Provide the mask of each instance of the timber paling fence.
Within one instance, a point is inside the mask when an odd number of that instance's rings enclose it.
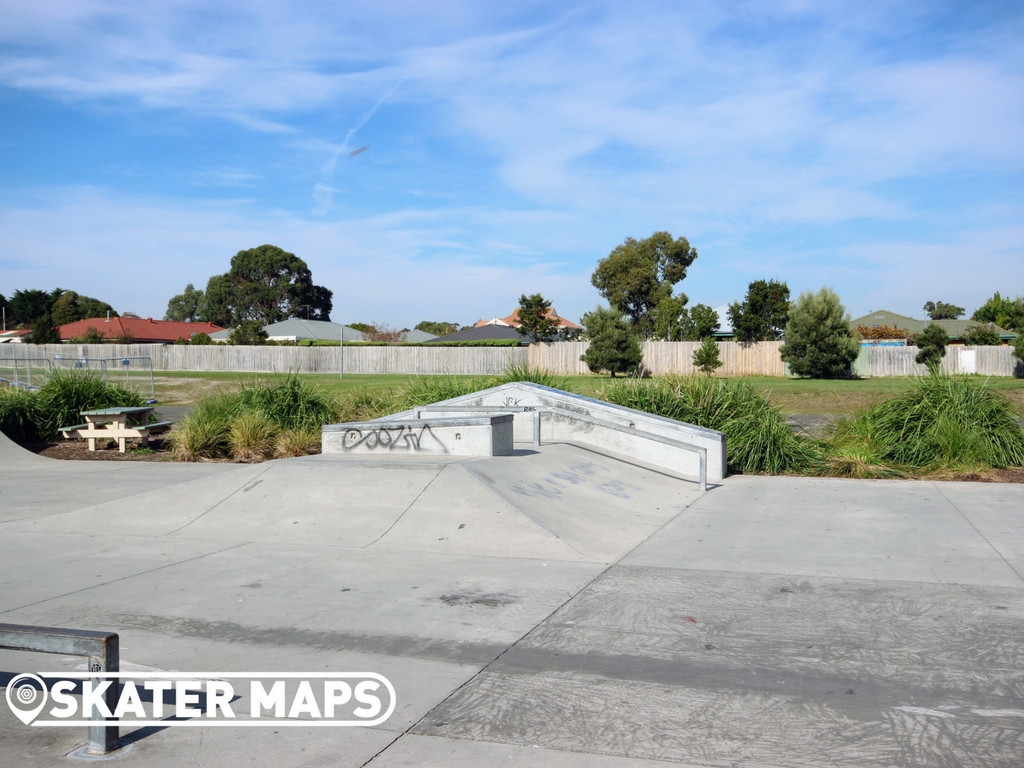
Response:
[[[15,360],[48,358],[60,360],[151,357],[154,371],[212,371],[250,373],[339,373],[339,347],[213,346],[170,345],[70,344],[52,345],[0,344],[0,369],[13,367]],[[590,342],[562,342],[515,347],[371,346],[344,346],[344,372],[351,374],[498,375],[511,365],[563,375],[583,375],[590,372],[580,359]],[[723,367],[716,372],[720,376],[786,376],[786,368],[778,354],[783,342],[738,343],[721,341],[718,345]],[[946,373],[973,373],[996,376],[1024,376],[1024,363],[1015,359],[1010,346],[980,347],[949,346],[941,368]],[[921,375],[928,371],[914,362],[917,347],[878,347],[863,347],[853,370],[859,375],[875,377]],[[643,363],[646,370],[655,375],[671,373],[686,374],[696,372],[692,359],[699,342],[644,342]]]

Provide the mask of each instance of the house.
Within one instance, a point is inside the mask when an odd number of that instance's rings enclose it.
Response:
[[[147,343],[170,344],[180,339],[189,339],[192,335],[201,332],[211,335],[224,330],[219,326],[208,323],[168,321],[138,318],[112,317],[108,318],[90,318],[59,326],[60,335],[62,342],[84,337],[90,327],[95,329],[106,342],[115,342],[119,338],[131,337],[134,343],[147,344]]]
[[[515,328],[503,323],[483,323],[485,324],[462,330],[445,336],[438,337],[427,344],[445,344],[454,342],[481,341],[516,340],[523,344],[529,343],[529,338],[523,335]]]
[[[966,332],[969,328],[986,324],[970,320],[941,320],[917,319],[905,316],[886,310],[877,310],[850,321],[850,332],[855,332],[858,327],[876,328],[886,326],[906,331],[910,335],[915,335],[922,332],[927,325],[934,323],[942,327],[950,338],[951,343],[960,343],[960,336]],[[1004,344],[1012,342],[1016,337],[1015,333],[993,325],[992,328],[998,333],[1001,340]],[[861,343],[870,344],[873,342],[866,341]]]
[[[32,329],[26,329],[22,330],[12,330],[0,332],[0,344],[7,343],[28,343],[31,341],[28,337],[32,334]]]
[[[480,327],[488,325],[503,326],[514,328],[520,327],[519,314],[519,308],[516,308],[509,316],[502,318],[496,317],[490,320],[478,320],[475,327]],[[583,329],[580,326],[567,319],[558,316],[554,308],[550,306],[544,317],[557,321],[557,326],[559,330],[578,331]]]
[[[263,330],[267,333],[267,341],[302,341],[306,340],[339,341],[344,328],[344,341],[362,341],[366,338],[361,331],[329,321],[308,320],[295,317],[291,317],[279,322],[264,326]],[[232,329],[224,329],[210,335],[214,342],[227,343]]]

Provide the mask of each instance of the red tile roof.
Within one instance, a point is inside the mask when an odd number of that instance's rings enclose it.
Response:
[[[82,320],[60,326],[59,329],[62,341],[84,336],[90,326],[95,328],[105,340],[113,340],[128,333],[139,343],[172,343],[180,338],[189,339],[191,335],[200,332],[211,334],[225,329],[210,323],[166,321],[137,318],[112,317],[108,320],[104,318],[95,318]]]
[[[545,314],[545,316],[558,321],[558,328],[577,330],[582,328],[573,322],[559,316],[552,306]],[[516,328],[520,327],[519,316],[519,308],[516,308],[509,316],[502,318],[494,318],[504,325]],[[492,320],[491,322],[480,320],[476,325],[476,327],[489,324],[494,324]]]

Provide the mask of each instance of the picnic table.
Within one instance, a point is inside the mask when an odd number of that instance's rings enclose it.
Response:
[[[168,430],[174,422],[168,421],[149,423],[150,414],[155,410],[151,405],[139,407],[113,407],[80,412],[86,423],[61,428],[60,431],[66,439],[84,438],[88,440],[89,451],[96,451],[96,439],[107,441],[116,438],[120,453],[126,453],[126,438],[139,438],[142,445],[148,445],[148,436]],[[130,417],[136,417],[140,423],[132,426],[127,425]]]

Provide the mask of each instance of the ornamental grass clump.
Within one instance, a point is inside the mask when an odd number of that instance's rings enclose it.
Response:
[[[987,381],[965,377],[934,374],[915,379],[913,388],[905,394],[882,403],[859,417],[883,461],[891,464],[936,471],[946,469],[967,470],[1024,466],[1024,432],[1019,425],[1011,403],[1007,398],[992,390]]]
[[[525,364],[508,364],[501,375],[495,376],[487,386],[497,386],[508,383],[525,382],[532,383],[560,390],[569,390],[568,377],[556,374],[544,369],[532,370]]]
[[[231,458],[242,461],[261,461],[277,455],[306,455],[314,444],[319,447],[320,426],[338,421],[341,411],[338,401],[291,375],[280,381],[261,381],[243,384],[236,392],[212,396],[203,400],[175,426],[170,438],[176,458],[185,461]]]
[[[747,383],[699,376],[669,376],[649,379],[631,379],[610,384],[603,392],[603,398],[613,403],[724,432],[728,435],[728,463],[730,470],[740,472],[776,474],[801,471],[818,466],[822,458],[816,442],[795,435],[789,428],[779,408],[773,406]]]

